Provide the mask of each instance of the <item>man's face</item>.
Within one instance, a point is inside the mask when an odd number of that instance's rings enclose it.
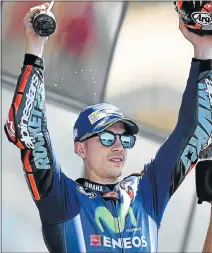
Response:
[[[127,151],[128,150],[124,149],[118,136],[116,142],[112,146],[108,147],[102,145],[99,139],[99,136],[94,136],[96,137],[91,138],[86,141],[81,143],[75,144],[75,149],[78,154],[84,159],[86,169],[89,179],[91,180],[95,178],[108,179],[116,179],[121,176],[123,169],[127,156]],[[116,134],[121,134],[125,132],[125,125],[121,122],[117,122],[106,129]]]

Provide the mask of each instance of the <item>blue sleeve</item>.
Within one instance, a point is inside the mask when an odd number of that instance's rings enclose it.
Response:
[[[201,60],[193,59],[191,66],[190,73],[185,91],[183,95],[182,102],[176,127],[170,136],[160,148],[155,157],[149,164],[146,164],[144,169],[141,174],[140,184],[142,197],[147,213],[159,224],[160,224],[164,210],[170,198],[182,182],[185,177],[198,161],[201,150],[210,144],[210,137],[212,133],[212,60]]]
[[[25,62],[29,62],[33,64],[24,65],[18,80],[14,96],[10,109],[7,121],[5,125],[5,131],[9,140],[21,150],[21,155],[25,176],[27,182],[33,198],[39,210],[40,216],[43,221],[50,223],[56,223],[74,216],[79,211],[79,207],[75,192],[75,182],[67,178],[61,170],[53,150],[47,126],[44,83],[44,72],[42,66],[36,66],[36,62],[41,59],[32,55],[25,58]]]

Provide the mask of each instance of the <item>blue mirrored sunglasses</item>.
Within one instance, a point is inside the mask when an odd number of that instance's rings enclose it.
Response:
[[[79,141],[82,142],[83,142],[87,140],[96,136],[99,136],[100,141],[102,144],[103,145],[108,147],[113,145],[116,141],[117,140],[117,136],[119,136],[121,142],[123,147],[129,149],[133,147],[135,143],[137,137],[131,134],[126,133],[120,134],[116,134],[110,131],[104,131],[92,135],[81,140]]]

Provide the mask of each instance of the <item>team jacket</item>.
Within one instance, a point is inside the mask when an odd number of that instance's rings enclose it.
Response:
[[[212,132],[212,61],[192,59],[191,69],[186,88],[183,96],[177,124],[171,135],[160,148],[154,158],[137,173],[131,175],[118,184],[114,185],[113,189],[106,185],[101,185],[84,179],[72,180],[63,173],[52,148],[50,137],[47,126],[45,105],[44,76],[43,60],[32,55],[26,55],[9,113],[8,119],[5,125],[5,131],[9,140],[21,150],[21,157],[27,182],[40,215],[44,240],[49,251],[53,253],[80,252],[157,252],[158,231],[164,210],[170,198],[188,173],[195,165],[198,160],[201,150],[207,150]]]

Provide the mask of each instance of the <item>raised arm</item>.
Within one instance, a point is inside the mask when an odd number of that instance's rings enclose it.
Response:
[[[34,14],[38,11],[46,8],[48,4],[30,9],[24,20],[25,38],[26,43],[24,63],[18,80],[17,85],[7,121],[5,125],[5,131],[10,141],[14,143],[17,147],[21,149],[21,156],[26,174],[26,178],[29,184],[32,193],[35,200],[39,200],[46,195],[51,183],[53,176],[53,159],[54,159],[49,138],[47,127],[45,105],[44,76],[44,63],[42,57],[45,42],[48,39],[40,37],[34,33],[31,21]],[[49,181],[49,185],[45,183]]]
[[[47,126],[44,79],[44,63],[42,58],[44,45],[48,38],[38,36],[34,31],[32,25],[32,17],[39,10],[47,8],[49,4],[45,4],[30,9],[24,20],[25,36],[26,44],[24,64],[20,74],[12,103],[9,113],[8,119],[5,125],[5,131],[9,140],[21,149],[21,156],[27,181],[35,202],[39,209],[42,220],[51,223],[66,219],[71,215],[71,210],[68,205],[71,198],[69,196],[65,186],[69,181],[69,190],[73,182],[62,173],[60,167],[56,161],[56,157],[53,151]],[[72,198],[72,206],[76,207],[74,198]],[[74,190],[71,194],[74,196]]]
[[[147,195],[152,197],[150,202],[144,193],[144,195],[147,211],[159,225],[166,205],[166,204],[188,173],[195,165],[198,160],[201,149],[209,144],[209,139],[212,133],[212,59],[212,36],[207,36],[201,37],[190,32],[185,27],[181,20],[180,22],[180,28],[183,34],[194,46],[194,58],[192,61],[190,73],[185,91],[183,95],[182,102],[176,127],[170,136],[160,148],[152,162],[146,165],[143,173],[141,182],[142,192],[148,191]]]

